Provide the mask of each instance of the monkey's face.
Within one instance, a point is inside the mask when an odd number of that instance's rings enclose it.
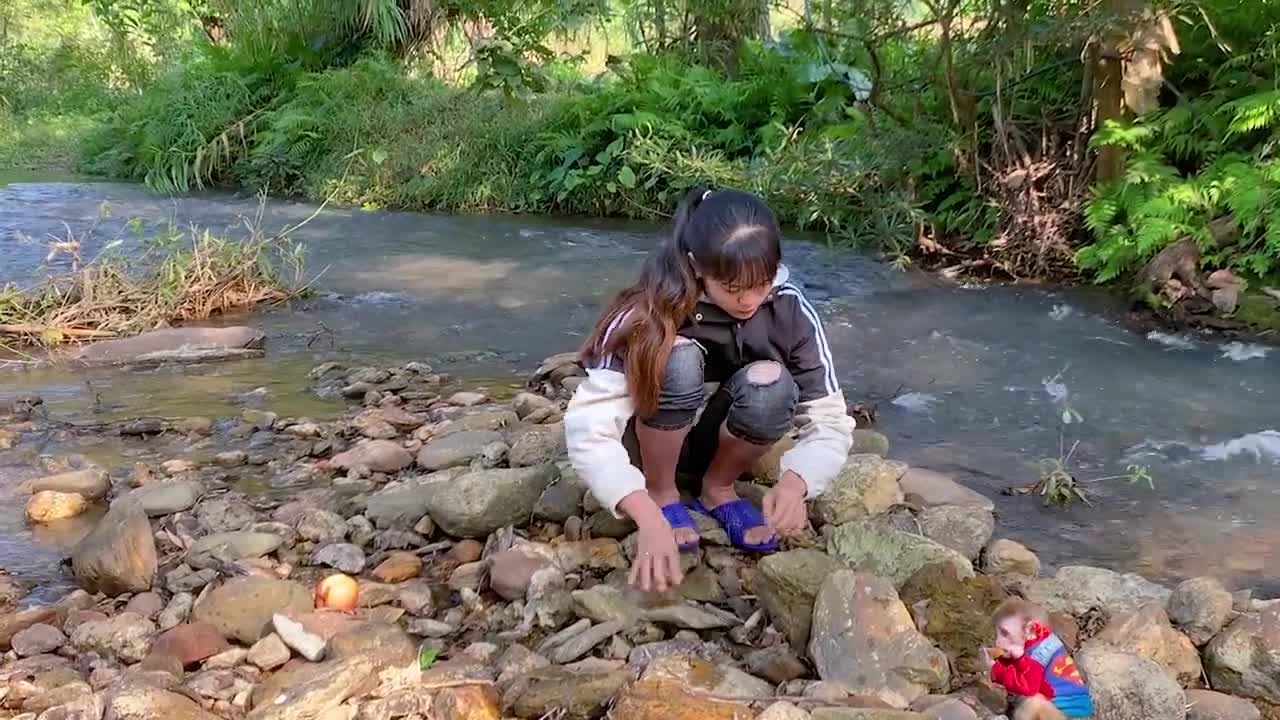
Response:
[[[1005,619],[996,626],[996,633],[995,644],[1010,660],[1018,660],[1024,653],[1025,643],[1028,636],[1027,621],[1023,618],[1014,616]]]

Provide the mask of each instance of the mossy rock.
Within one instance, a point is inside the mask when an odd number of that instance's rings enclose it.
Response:
[[[921,568],[906,582],[900,593],[903,602],[911,609],[922,632],[937,644],[950,657],[958,675],[982,672],[976,661],[978,649],[993,643],[994,629],[991,620],[996,609],[1009,595],[994,577],[988,576],[959,577],[955,567],[949,564],[933,564]]]
[[[1234,318],[1247,326],[1250,330],[1258,333],[1269,332],[1280,332],[1280,303],[1275,299],[1261,292],[1247,292],[1241,296]]]

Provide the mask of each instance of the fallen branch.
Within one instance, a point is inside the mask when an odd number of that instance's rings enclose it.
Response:
[[[85,328],[61,327],[54,327],[45,325],[27,324],[0,324],[0,334],[24,336],[45,336],[51,333],[67,337],[81,339],[102,339],[118,337],[117,333],[110,331]]]

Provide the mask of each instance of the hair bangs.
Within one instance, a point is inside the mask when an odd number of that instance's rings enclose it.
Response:
[[[770,228],[757,225],[737,229],[712,257],[700,261],[703,271],[718,282],[730,288],[739,289],[757,288],[771,283],[777,274],[781,259],[780,247],[776,235]]]

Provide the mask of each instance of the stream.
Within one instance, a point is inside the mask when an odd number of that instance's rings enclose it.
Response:
[[[847,398],[877,405],[876,429],[889,436],[892,457],[949,474],[997,501],[997,537],[1010,537],[1035,549],[1047,566],[1086,564],[1137,572],[1164,583],[1202,574],[1218,575],[1230,587],[1280,592],[1280,526],[1266,519],[1280,516],[1279,358],[1265,346],[1205,338],[1133,333],[1122,326],[1119,302],[1095,291],[956,286],[917,272],[901,272],[867,256],[792,237],[784,248],[785,260],[823,315]],[[220,322],[255,325],[267,332],[267,358],[182,369],[65,371],[51,368],[0,374],[0,403],[27,392],[41,395],[49,416],[76,423],[143,415],[228,417],[251,405],[294,416],[334,417],[344,409],[309,393],[305,374],[317,363],[336,359],[352,365],[424,361],[459,378],[499,385],[517,383],[544,357],[577,347],[606,297],[633,278],[662,228],[645,223],[515,216],[456,217],[354,209],[325,209],[293,235],[304,244],[319,293],[314,298]],[[0,284],[29,285],[49,269],[66,270],[71,260],[65,254],[47,262],[49,240],[77,236],[85,260],[119,237],[123,252],[141,252],[142,240],[175,223],[241,235],[259,208],[255,197],[212,192],[167,199],[133,185],[45,180],[0,184]],[[79,454],[125,473],[135,460],[181,458],[184,448],[166,441],[142,450],[105,437],[53,439],[39,446],[0,451],[0,567],[48,588],[67,581],[58,564],[93,517],[56,527],[30,528],[14,490],[19,481],[41,474],[40,457]],[[1112,479],[1087,485],[1091,504],[1048,509],[1033,497],[1001,495],[1004,488],[1036,482],[1041,458],[1058,458],[1074,445],[1069,468],[1080,479],[1121,475],[1130,463],[1149,467],[1155,489]],[[317,211],[312,204],[271,199],[262,211],[267,232],[300,222]],[[1064,427],[1060,419],[1068,406],[1083,420]]]

